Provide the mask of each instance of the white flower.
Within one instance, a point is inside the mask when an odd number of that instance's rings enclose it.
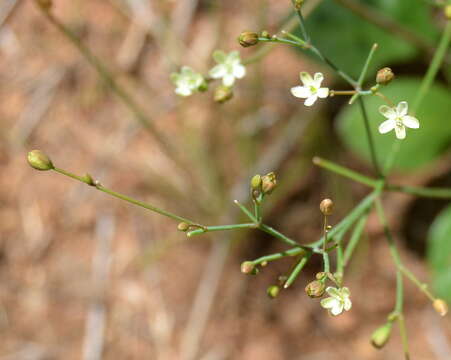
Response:
[[[401,101],[397,106],[392,108],[385,105],[380,106],[379,112],[388,119],[382,123],[379,127],[379,131],[382,135],[394,129],[397,139],[404,139],[406,136],[406,127],[415,129],[419,128],[419,121],[414,117],[407,115],[408,109],[408,103],[405,101]]]
[[[291,88],[291,92],[295,97],[302,98],[306,99],[304,103],[305,106],[311,106],[315,103],[318,98],[324,98],[328,97],[329,93],[329,88],[321,88],[321,84],[324,78],[323,73],[315,73],[313,78],[306,72],[300,72],[300,78],[304,86],[298,86]]]
[[[194,92],[198,91],[200,87],[206,84],[205,80],[201,74],[197,73],[187,66],[182,66],[180,73],[173,73],[170,75],[170,79],[176,87],[175,92],[177,94],[184,97],[192,95]]]
[[[227,54],[220,50],[216,50],[213,54],[213,58],[218,64],[211,69],[209,73],[212,78],[217,79],[222,78],[223,86],[231,87],[234,83],[236,78],[240,79],[244,77],[246,73],[246,69],[241,63],[240,55],[238,51],[233,51]]]
[[[352,305],[350,298],[350,292],[347,287],[343,287],[340,289],[332,287],[327,287],[326,292],[331,296],[322,300],[321,301],[321,306],[326,309],[328,309],[330,313],[334,316],[341,314],[343,310],[347,311],[351,309]]]

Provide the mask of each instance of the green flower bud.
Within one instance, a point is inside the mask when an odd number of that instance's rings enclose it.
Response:
[[[440,299],[436,299],[433,303],[433,306],[436,312],[442,316],[445,316],[448,312],[448,306],[446,302],[444,300]]]
[[[28,161],[29,165],[35,169],[42,171],[45,171],[54,169],[54,166],[48,156],[41,151],[39,150],[33,150],[28,153]]]
[[[320,211],[326,216],[332,215],[333,211],[334,205],[333,201],[330,199],[325,199],[321,201],[320,206]]]
[[[378,84],[385,85],[389,84],[394,78],[395,76],[392,70],[388,67],[384,67],[378,71],[376,77],[376,81]]]
[[[214,101],[220,103],[224,103],[229,100],[233,97],[233,92],[231,88],[226,86],[220,85],[222,86],[217,87],[214,93]]]
[[[185,232],[189,230],[190,226],[191,225],[185,222],[182,222],[178,224],[177,229],[180,231]]]
[[[389,339],[391,334],[392,324],[393,323],[389,322],[374,331],[371,337],[371,342],[374,347],[378,349],[380,349],[385,346]]]
[[[265,194],[271,194],[272,192],[275,188],[277,184],[276,176],[274,172],[271,172],[261,177],[262,182],[261,186],[262,188],[262,192]]]
[[[206,80],[205,82],[205,78],[202,83],[198,88],[197,90],[200,92],[204,92],[208,90],[208,84]]]
[[[268,31],[264,30],[261,32],[261,37],[266,38],[264,39],[269,39],[270,37],[270,35]]]
[[[51,0],[36,0],[37,5],[43,9],[43,10],[48,11],[50,10],[53,4],[53,1]]]
[[[304,2],[304,0],[294,0],[294,7],[298,10],[300,10]]]
[[[326,287],[323,281],[315,280],[311,282],[306,286],[305,291],[309,297],[314,298],[318,298],[322,296],[323,296]]]
[[[257,174],[256,176],[255,174],[251,180],[251,188],[254,190],[260,190],[262,183],[262,178],[261,176]]]
[[[253,273],[256,268],[254,263],[251,261],[246,261],[241,264],[241,272],[245,274],[249,274]]]
[[[272,299],[277,297],[280,291],[280,287],[276,285],[272,285],[267,288],[267,295]]]
[[[245,47],[249,47],[255,45],[259,42],[259,35],[255,32],[245,31],[241,33],[238,39],[239,42],[241,46]]]

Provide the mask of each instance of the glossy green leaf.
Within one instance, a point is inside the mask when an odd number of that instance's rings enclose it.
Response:
[[[424,99],[416,115],[420,122],[420,129],[407,129],[407,137],[403,140],[397,140],[393,131],[383,135],[378,132],[378,127],[385,119],[378,111],[379,106],[385,104],[381,98],[374,96],[365,96],[364,100],[368,111],[371,131],[374,137],[378,160],[381,164],[387,158],[395,141],[403,141],[395,163],[395,167],[404,170],[411,170],[423,166],[437,158],[448,148],[451,141],[451,123],[450,119],[451,107],[450,94],[446,89],[438,85],[434,85]],[[338,115],[337,122],[339,135],[346,146],[359,157],[370,162],[370,154],[364,124],[358,104],[344,106]],[[382,89],[383,93],[394,102],[406,101],[411,105],[421,82],[421,79],[403,78],[397,78],[393,83]]]

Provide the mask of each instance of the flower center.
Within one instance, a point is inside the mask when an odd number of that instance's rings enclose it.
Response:
[[[317,88],[313,86],[310,86],[310,91],[312,95],[316,94],[317,90]]]

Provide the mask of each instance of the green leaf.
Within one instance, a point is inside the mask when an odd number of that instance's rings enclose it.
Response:
[[[451,300],[451,205],[442,211],[436,218],[431,226],[428,236],[427,249],[427,259],[433,274],[433,287],[436,295],[450,302]]]
[[[395,141],[402,141],[402,145],[395,162],[395,168],[406,170],[412,170],[427,164],[435,159],[448,149],[451,142],[451,123],[448,118],[451,111],[451,103],[449,99],[449,92],[444,88],[438,85],[433,85],[424,99],[416,115],[420,123],[420,129],[407,129],[407,137],[403,140],[397,140],[393,131],[383,135],[378,132],[378,127],[385,119],[378,111],[379,106],[385,104],[378,96],[365,96],[364,99],[369,117],[371,132],[374,139],[378,159],[381,165],[388,156]],[[338,115],[337,124],[340,137],[346,146],[358,156],[370,162],[370,154],[363,120],[359,106],[356,104],[351,106],[345,105]],[[402,101],[407,101],[410,106],[421,83],[421,79],[405,78],[396,78],[393,83],[380,90],[396,104]]]

